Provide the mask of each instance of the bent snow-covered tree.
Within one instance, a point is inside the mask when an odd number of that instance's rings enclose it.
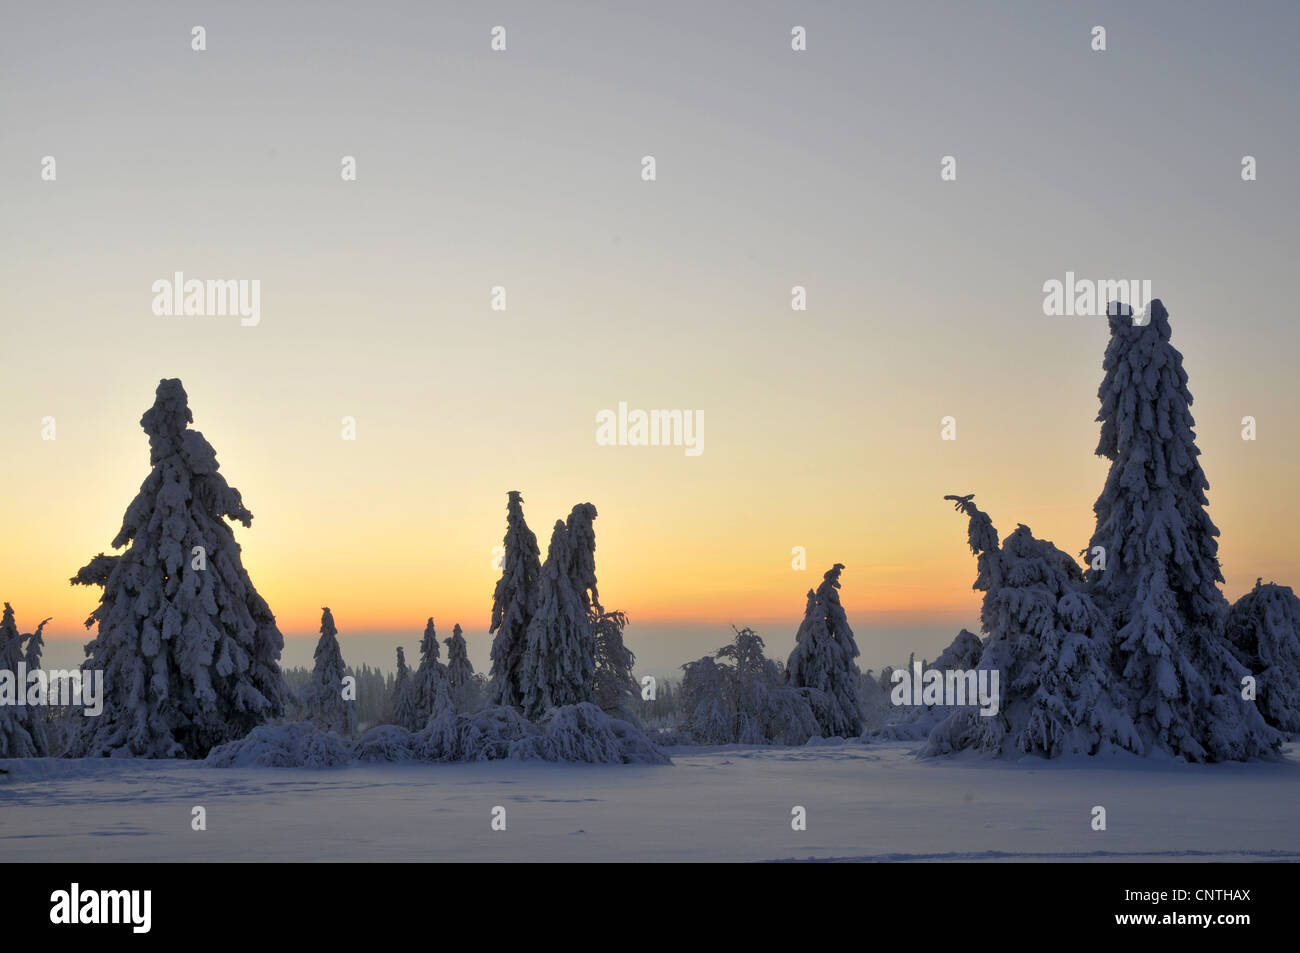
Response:
[[[1096,453],[1112,462],[1105,485],[1095,505],[1096,527],[1087,553],[1094,566],[1086,574],[1095,600],[1109,615],[1115,630],[1121,677],[1131,697],[1134,720],[1145,746],[1194,761],[1240,760],[1270,754],[1281,744],[1278,734],[1265,723],[1255,704],[1240,697],[1241,680],[1247,673],[1221,635],[1228,605],[1217,585],[1223,581],[1217,554],[1217,530],[1206,509],[1209,483],[1199,463],[1188,387],[1181,354],[1172,346],[1168,313],[1160,300],[1151,301],[1144,323],[1136,323],[1127,305],[1111,305],[1109,321],[1111,337],[1103,362],[1104,378],[1099,390],[1101,433]]]
[[[1064,754],[1094,754],[1122,749],[1139,752],[1143,749],[1109,669],[1110,622],[1087,595],[1082,571],[1074,559],[1021,525],[998,547],[992,521],[966,497],[950,497],[970,520],[968,540],[980,563],[975,588],[986,590],[980,617],[987,636],[975,666],[974,683],[967,679],[965,704],[954,708],[932,729],[922,753],[931,756],[970,747],[996,754],[1054,757]],[[978,697],[970,697],[982,677],[991,688],[993,671],[998,679],[995,706],[982,710]]]
[[[14,613],[9,603],[4,603],[3,615],[0,619],[0,758],[48,757],[48,749],[42,707],[26,705],[28,686],[19,676],[24,663],[28,673],[39,670],[43,628],[49,619],[42,621],[33,634],[21,635],[17,627]]]
[[[859,692],[860,673],[855,660],[859,651],[839,598],[840,574],[845,567],[837,562],[825,575],[816,592],[809,590],[805,616],[796,634],[796,644],[787,662],[786,672],[790,685],[819,691],[825,699],[815,709],[823,736],[857,737],[862,733],[862,708]]]
[[[1290,733],[1300,732],[1300,601],[1291,588],[1257,580],[1255,587],[1231,606],[1225,628],[1225,635],[1256,682],[1256,697],[1259,710],[1268,723],[1279,730]]]
[[[50,752],[46,721],[47,713],[51,710],[45,705],[27,707],[27,725],[37,757],[48,757]],[[41,621],[33,632],[24,636],[24,660],[28,674],[40,670],[44,644],[43,630],[50,618]],[[50,683],[48,691],[55,691],[54,685]],[[47,695],[47,704],[53,704]]]
[[[127,547],[121,555],[97,555],[70,580],[74,584],[103,586],[100,602],[85,624],[99,627],[82,668],[104,671],[103,714],[83,720],[69,750],[73,756],[131,755],[148,757],[203,756],[214,745],[242,737],[256,726],[283,713],[286,691],[278,663],[284,643],[267,603],[252,586],[227,518],[249,526],[253,517],[219,472],[215,452],[200,432],[187,428],[193,418],[180,380],[161,380],[154,405],[140,419],[149,440],[152,468],[126,512],[113,548]]]
[[[523,693],[520,684],[520,668],[524,654],[526,633],[536,607],[538,582],[541,570],[539,549],[536,537],[526,524],[522,509],[522,497],[518,491],[509,491],[507,529],[504,539],[503,572],[496,585],[489,634],[493,634],[489,688],[489,697],[493,704],[522,708]]]
[[[343,681],[347,674],[337,636],[337,631],[331,610],[327,607],[322,610],[321,634],[314,655],[314,666],[310,681],[303,687],[302,700],[306,718],[322,730],[335,732],[344,737],[354,734],[357,726],[356,699],[345,698]]]
[[[595,506],[589,502],[573,506],[565,526],[565,537],[568,549],[568,566],[573,585],[589,615],[603,613],[603,608],[600,603],[595,570],[595,537],[593,521],[598,515]]]
[[[591,701],[595,667],[595,650],[588,612],[590,601],[575,588],[571,549],[564,521],[556,521],[546,560],[541,570],[536,611],[528,627],[520,674],[524,715],[533,720],[542,717],[549,708]]]

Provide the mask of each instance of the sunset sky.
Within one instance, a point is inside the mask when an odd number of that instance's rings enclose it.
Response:
[[[150,465],[140,420],[161,377],[182,378],[196,422],[256,519],[236,532],[248,571],[290,638],[289,664],[307,664],[322,605],[333,608],[348,661],[391,666],[393,644],[413,649],[430,614],[444,635],[461,622],[481,669],[508,490],[519,489],[543,553],[553,524],[577,502],[594,502],[601,599],[631,616],[627,639],[647,670],[666,671],[727,641],[731,624],[756,626],[776,656],[788,653],[807,591],[835,561],[845,563],[843,599],[868,668],[937,654],[959,628],[979,626],[964,522],[941,496],[972,492],[1004,536],[1020,521],[1071,553],[1086,545],[1106,464],[1093,456],[1105,318],[1043,316],[1043,282],[1065,276],[1150,279],[1185,359],[1229,599],[1263,579],[1300,585],[1294,489],[1300,482],[1300,323],[1294,290],[1300,145],[1295,109],[1300,8],[1290,3],[1098,3],[1073,13],[1041,4],[657,3],[607,9],[597,4],[319,4],[308,17],[255,4],[11,5],[0,38],[0,583],[24,631],[50,615],[51,659],[74,661],[98,591],[68,586],[68,577],[109,544]],[[156,317],[151,284],[174,274],[261,281],[261,324],[243,328],[237,317]],[[596,414],[627,406],[704,411],[704,450],[596,445]],[[1108,50],[1089,49],[1093,24],[1107,26]],[[1241,181],[1242,156],[1257,157],[1259,181]],[[807,27],[808,50],[790,50],[792,25]],[[957,181],[940,181],[942,156],[956,156]],[[790,309],[793,285],[807,287],[808,311]],[[507,51],[488,48],[495,24],[507,27]],[[1240,439],[1244,415],[1258,419],[1258,440]],[[939,439],[944,415],[957,418],[957,440]],[[807,547],[808,571],[791,570],[794,546]],[[357,181],[341,181],[344,155],[356,156]],[[56,157],[57,180],[41,181],[42,157]],[[205,26],[207,50],[190,49],[193,25]],[[489,307],[495,285],[507,288],[507,311]],[[657,181],[641,180],[644,155],[656,157]],[[356,418],[357,440],[341,439],[342,417]],[[42,440],[44,417],[55,417],[57,439]]]

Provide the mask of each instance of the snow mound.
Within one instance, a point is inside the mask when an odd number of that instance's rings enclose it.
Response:
[[[503,760],[537,760],[559,762],[669,764],[669,757],[636,725],[607,715],[590,702],[549,709],[539,724],[531,723],[512,707],[489,707],[474,713],[455,713],[447,709],[432,717],[425,729],[411,737],[411,752],[416,759],[437,762]]]
[[[336,767],[355,760],[372,763],[413,762],[474,762],[500,760],[586,763],[671,764],[669,757],[647,733],[634,723],[611,717],[589,702],[549,710],[540,723],[529,722],[513,707],[489,707],[473,713],[457,713],[445,707],[432,716],[424,730],[413,733],[398,725],[381,725],[368,731],[353,745],[331,732],[324,732],[310,722],[258,727],[245,738],[213,749],[204,763],[214,767]]]
[[[213,767],[290,767],[323,768],[342,766],[352,760],[353,748],[335,733],[322,731],[310,722],[298,722],[289,724],[258,726],[243,739],[218,746],[209,753],[204,763]]]
[[[356,746],[356,756],[359,761],[368,762],[398,762],[412,759],[412,733],[403,727],[396,725],[380,725],[365,732]]]

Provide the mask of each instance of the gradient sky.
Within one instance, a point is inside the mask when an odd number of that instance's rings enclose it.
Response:
[[[1146,278],[1167,306],[1187,371],[1230,599],[1261,577],[1300,584],[1293,489],[1300,480],[1296,247],[1300,7],[1293,3],[907,3],[597,3],[25,4],[4,0],[0,45],[0,597],[14,604],[23,630],[49,615],[53,654],[75,655],[97,594],[66,579],[110,542],[149,465],[139,421],[160,377],[182,378],[199,428],[256,518],[237,534],[251,576],[289,636],[315,632],[322,604],[334,608],[348,661],[390,664],[395,642],[412,650],[429,614],[445,636],[460,621],[481,669],[507,490],[518,489],[544,552],[552,524],[579,501],[597,504],[597,565],[603,602],[630,613],[629,642],[649,670],[667,670],[726,641],[731,623],[755,625],[778,656],[788,652],[807,590],[835,560],[845,563],[843,598],[868,667],[934,654],[979,611],[964,523],[940,497],[973,491],[1004,536],[1022,521],[1069,552],[1085,546],[1106,465],[1093,456],[1105,318],[1044,317],[1042,283],[1055,277]],[[150,285],[178,270],[190,277],[260,279],[261,325],[220,317],[155,317]],[[617,405],[704,410],[706,450],[596,446],[594,414]],[[289,663],[309,662],[312,641],[290,638]],[[957,157],[957,182],[939,181],[940,156]],[[807,27],[808,51],[790,51],[791,25]],[[358,181],[340,181],[341,156],[357,156]],[[489,29],[507,27],[508,51],[490,52]],[[1240,181],[1244,154],[1258,157],[1259,181]],[[640,158],[655,155],[659,181],[641,182]],[[1090,51],[1092,25],[1107,27],[1108,51]],[[807,547],[808,572],[791,571],[791,547]],[[808,311],[789,309],[794,284],[808,288]],[[957,417],[958,440],[940,441],[942,416]],[[207,51],[190,50],[192,25],[207,28]],[[1240,439],[1242,416],[1258,418],[1258,440]],[[44,155],[57,158],[58,181],[40,181]],[[488,307],[496,284],[507,287],[508,311]],[[358,440],[340,439],[342,416],[357,418]],[[40,439],[44,416],[57,418],[57,440]]]

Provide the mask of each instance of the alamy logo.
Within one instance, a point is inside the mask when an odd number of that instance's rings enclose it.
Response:
[[[205,281],[197,279],[185,279],[183,272],[176,272],[171,279],[157,279],[152,286],[153,295],[152,312],[158,316],[238,316],[242,326],[257,326],[260,322],[260,279],[209,279]]]
[[[151,890],[81,890],[78,883],[73,882],[69,890],[54,891],[51,895],[50,922],[59,925],[94,924],[130,924],[135,934],[148,933],[151,927]]]
[[[699,456],[703,451],[703,410],[628,410],[627,402],[619,402],[617,412],[605,408],[596,413],[596,443],[601,446],[683,446],[687,456]]]
[[[895,670],[890,677],[894,686],[891,692],[891,702],[896,706],[937,706],[958,707],[979,705],[981,716],[990,717],[998,713],[1000,700],[999,690],[1000,672],[996,669],[960,670],[922,669],[921,663],[914,660],[911,675],[905,670]]]
[[[1088,279],[1077,279],[1074,272],[1067,270],[1064,281],[1050,279],[1044,283],[1042,289],[1044,294],[1043,313],[1048,316],[1101,316],[1112,311],[1115,304],[1127,305],[1133,316],[1134,325],[1146,324],[1145,309],[1151,301],[1151,281],[1147,279],[1092,280]]]
[[[100,715],[103,709],[104,671],[95,669],[77,670],[28,670],[25,662],[19,661],[16,671],[0,669],[0,706],[70,706],[83,707],[83,716],[94,717]]]

